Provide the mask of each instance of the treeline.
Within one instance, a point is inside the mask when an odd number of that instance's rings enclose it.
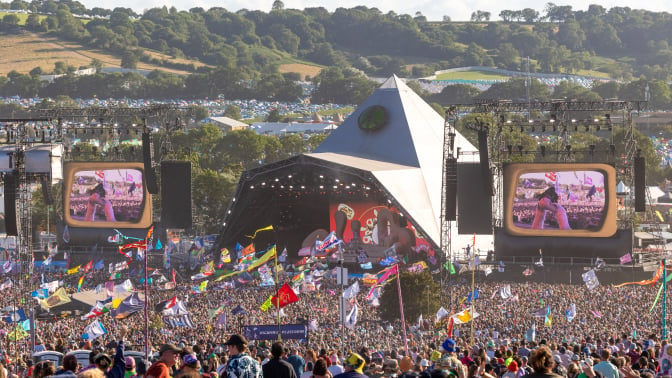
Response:
[[[669,80],[672,66],[672,15],[665,12],[653,12],[622,7],[607,8],[593,4],[585,11],[574,11],[571,6],[558,6],[548,2],[542,15],[531,9],[501,11],[500,16],[504,21],[490,21],[490,12],[478,11],[474,13],[474,22],[429,22],[420,12],[413,16],[361,6],[329,12],[325,8],[285,9],[281,1],[276,1],[269,12],[242,10],[232,12],[220,7],[205,9],[196,7],[184,12],[165,7],[148,9],[141,16],[124,7],[106,11],[97,8],[89,10],[76,1],[14,1],[0,6],[32,11],[24,27],[29,30],[52,33],[61,37],[122,55],[140,48],[152,49],[172,56],[194,58],[213,66],[236,67],[262,72],[279,63],[282,58],[272,52],[279,51],[301,59],[327,66],[353,67],[375,76],[399,75],[420,77],[441,69],[463,66],[481,65],[513,69],[522,69],[522,57],[531,57],[531,71],[572,73],[582,69],[595,69],[626,80],[644,75],[649,79]],[[5,27],[17,25],[16,15],[10,14],[0,24]],[[104,16],[85,22],[73,14]]]

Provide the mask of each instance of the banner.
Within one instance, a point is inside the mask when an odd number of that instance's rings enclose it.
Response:
[[[243,327],[243,335],[249,340],[277,340],[278,332],[278,325],[250,325]],[[307,325],[297,324],[280,325],[280,331],[282,339],[293,339],[298,340],[307,338]]]

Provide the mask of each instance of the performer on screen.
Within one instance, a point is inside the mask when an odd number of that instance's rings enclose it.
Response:
[[[106,192],[102,183],[100,183],[88,191],[90,196],[88,201],[87,210],[85,218],[86,221],[96,221],[95,217],[98,206],[102,207],[104,211],[106,221],[111,222],[116,221],[112,204],[109,200],[105,198]]]
[[[557,203],[559,197],[554,188],[550,187],[538,196],[539,200],[536,207],[535,215],[531,229],[544,229],[546,219],[547,211],[553,212],[556,216],[556,219],[558,223],[559,229],[566,230],[570,229],[567,215],[564,207]]]

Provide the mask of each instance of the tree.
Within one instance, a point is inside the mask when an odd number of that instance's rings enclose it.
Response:
[[[206,169],[195,174],[192,185],[193,191],[193,204],[194,208],[199,209],[196,216],[195,223],[202,226],[201,232],[208,233],[215,233],[219,231],[222,219],[230,200],[240,172],[236,170],[229,170],[220,173],[210,169]]]
[[[272,5],[272,11],[279,11],[284,10],[285,6],[285,4],[280,0],[275,0]]]
[[[521,11],[521,16],[524,20],[526,23],[530,24],[535,22],[539,17],[539,12],[534,9],[530,8],[526,8]]]
[[[137,66],[139,62],[139,58],[137,52],[133,51],[126,51],[122,57],[121,63],[121,67],[123,68],[132,69],[137,69]]]
[[[401,295],[403,299],[404,314],[406,319],[416,319],[422,314],[427,318],[431,318],[438,310],[441,305],[441,291],[439,286],[434,280],[430,273],[426,271],[421,273],[413,273],[401,272],[400,277]],[[379,310],[381,319],[392,322],[400,320],[400,310],[398,292],[396,279],[392,279],[384,286],[382,294],[379,300],[380,304]]]
[[[235,105],[228,105],[225,110],[224,112],[224,116],[237,120],[239,120],[242,118],[241,111],[240,107],[239,107]]]
[[[282,116],[279,111],[278,108],[275,108],[270,111],[265,120],[265,122],[279,122],[282,120]]]

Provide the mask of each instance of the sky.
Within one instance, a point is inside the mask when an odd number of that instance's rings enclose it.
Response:
[[[542,13],[545,5],[548,1],[526,0],[510,0],[505,2],[498,0],[447,1],[427,0],[418,0],[414,1],[400,0],[282,0],[286,8],[301,9],[312,7],[323,7],[332,12],[338,7],[350,8],[362,5],[372,8],[377,8],[384,13],[391,11],[400,14],[414,15],[419,11],[430,21],[442,20],[444,16],[449,16],[454,21],[464,21],[469,20],[471,13],[477,10],[491,12],[491,20],[499,20],[498,16],[501,10],[521,10],[525,8],[532,8]],[[274,0],[145,0],[140,2],[135,0],[116,0],[113,4],[107,0],[79,0],[88,8],[98,7],[109,9],[116,7],[132,8],[137,13],[143,13],[145,9],[164,6],[170,7],[174,6],[179,10],[188,10],[195,7],[200,7],[207,9],[214,7],[222,7],[233,12],[243,9],[269,11]],[[572,1],[551,1],[558,6],[571,5],[574,10],[587,10],[589,4],[598,4],[608,9],[614,7],[629,7],[633,9],[642,9],[642,2],[635,0],[610,0],[582,1],[574,0]],[[666,0],[650,0],[645,3],[645,9],[658,12],[663,11],[672,12],[672,1]]]

